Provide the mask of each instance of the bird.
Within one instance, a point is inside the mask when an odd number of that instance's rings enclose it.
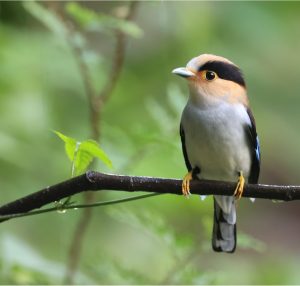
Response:
[[[257,184],[259,178],[261,157],[259,141],[254,117],[249,105],[245,80],[240,68],[229,60],[223,57],[211,54],[202,54],[191,59],[185,67],[175,68],[172,73],[186,79],[189,87],[189,97],[181,115],[180,134],[184,159],[188,172],[184,177],[182,183],[182,193],[186,196],[190,196],[190,181],[194,179],[203,179],[236,182],[236,187],[232,196],[213,195],[214,215],[212,237],[212,247],[214,251],[219,252],[231,253],[235,251],[237,242],[236,231],[236,203],[242,196],[245,183]]]

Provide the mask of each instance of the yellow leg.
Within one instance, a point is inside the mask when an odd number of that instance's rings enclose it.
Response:
[[[234,192],[234,196],[235,196],[238,201],[242,196],[244,190],[245,180],[243,176],[243,174],[244,173],[240,172],[239,177],[236,188]]]
[[[192,179],[192,171],[189,172],[184,176],[182,184],[182,192],[185,197],[189,197],[187,196],[191,195],[190,190],[190,182]]]

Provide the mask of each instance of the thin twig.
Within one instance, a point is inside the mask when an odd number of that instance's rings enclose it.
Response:
[[[83,58],[83,50],[79,46],[72,44],[72,39],[76,33],[73,26],[71,22],[62,17],[62,21],[63,20],[68,31],[67,41],[73,53],[76,62],[84,85],[85,93],[87,97],[89,108],[90,124],[91,128],[92,138],[99,141],[100,135],[100,114],[101,110],[96,106],[96,99],[97,97],[95,88],[92,82],[91,74],[88,66]],[[73,284],[73,277],[78,265],[82,246],[84,237],[84,233],[85,234],[92,216],[92,208],[85,208],[78,222],[74,231],[73,238],[70,245],[68,257],[67,268],[65,279],[65,284]],[[94,199],[92,194],[86,193],[85,192],[84,197],[85,204],[90,204]]]
[[[116,45],[114,55],[112,61],[112,67],[106,83],[97,96],[94,87],[92,84],[90,74],[87,66],[82,57],[82,53],[81,49],[73,45],[71,41],[69,41],[73,49],[73,52],[83,79],[87,96],[89,103],[90,117],[90,121],[92,132],[92,138],[99,141],[101,132],[100,127],[100,123],[103,107],[104,105],[110,97],[115,87],[120,76],[124,61],[126,44],[126,37],[124,33],[117,30],[116,32]],[[67,284],[73,284],[73,280],[74,274],[78,266],[83,241],[87,228],[92,216],[92,212],[91,208],[86,208],[83,213],[75,229],[69,252],[67,272],[65,282]],[[137,1],[130,2],[130,4],[126,20],[130,20],[133,18],[137,5]],[[93,202],[95,196],[91,193],[86,193],[84,197],[85,204]],[[71,33],[74,30],[69,29]]]
[[[83,48],[75,44],[73,40],[77,35],[73,24],[66,17],[61,5],[50,1],[51,2],[45,2],[49,9],[53,11],[59,18],[66,28],[66,40],[72,51],[84,86],[85,93],[87,97],[89,106],[91,133],[91,137],[97,141],[99,141],[101,132],[100,128],[100,124],[103,107],[112,94],[115,87],[120,76],[124,61],[126,44],[126,35],[121,31],[117,30],[115,31],[116,41],[115,49],[112,60],[112,65],[106,83],[98,95],[93,84],[91,74],[88,66],[83,57]],[[68,284],[73,284],[73,277],[78,265],[84,235],[91,217],[91,208],[86,208],[83,213],[76,227],[70,249],[69,255],[68,272],[66,282]],[[138,1],[133,1],[129,3],[128,13],[125,20],[132,20],[138,3]],[[90,203],[94,200],[93,193],[84,193],[84,200],[86,204]]]
[[[182,180],[176,179],[148,177],[132,176],[126,176],[100,173],[92,171],[89,171],[84,174],[41,190],[4,205],[0,207],[0,215],[16,214],[21,213],[25,213],[43,206],[60,200],[69,196],[88,191],[99,191],[108,190],[134,192],[141,191],[154,193],[167,194],[182,195]],[[243,193],[243,197],[247,197],[287,201],[300,200],[300,186],[295,186],[252,184],[246,184]],[[204,180],[193,180],[190,185],[192,194],[203,195],[219,195],[232,196],[236,185],[234,182],[228,182]]]
[[[11,219],[24,217],[36,215],[50,212],[54,212],[63,213],[67,210],[75,210],[85,208],[89,208],[98,207],[117,204],[127,202],[133,201],[159,195],[163,195],[162,194],[156,193],[152,193],[150,194],[146,194],[134,196],[127,197],[119,199],[104,201],[97,202],[89,204],[74,204],[66,205],[61,207],[57,206],[39,210],[27,212],[28,213],[20,213],[8,215],[0,215],[0,222]]]

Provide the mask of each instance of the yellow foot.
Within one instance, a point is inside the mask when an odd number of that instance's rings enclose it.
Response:
[[[243,173],[241,172],[240,171],[239,176],[238,182],[236,188],[234,192],[234,196],[235,196],[238,201],[242,196],[244,190],[245,180],[243,176]]]
[[[187,196],[191,195],[190,190],[190,182],[192,179],[192,171],[189,172],[184,176],[182,184],[182,192],[185,197],[189,197]]]

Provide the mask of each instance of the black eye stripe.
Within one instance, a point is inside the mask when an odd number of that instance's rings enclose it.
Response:
[[[218,77],[223,79],[228,80],[235,82],[240,85],[245,87],[245,82],[242,74],[239,68],[231,64],[225,62],[217,61],[210,61],[201,66],[197,71],[201,71],[205,70],[214,71],[218,76]]]

